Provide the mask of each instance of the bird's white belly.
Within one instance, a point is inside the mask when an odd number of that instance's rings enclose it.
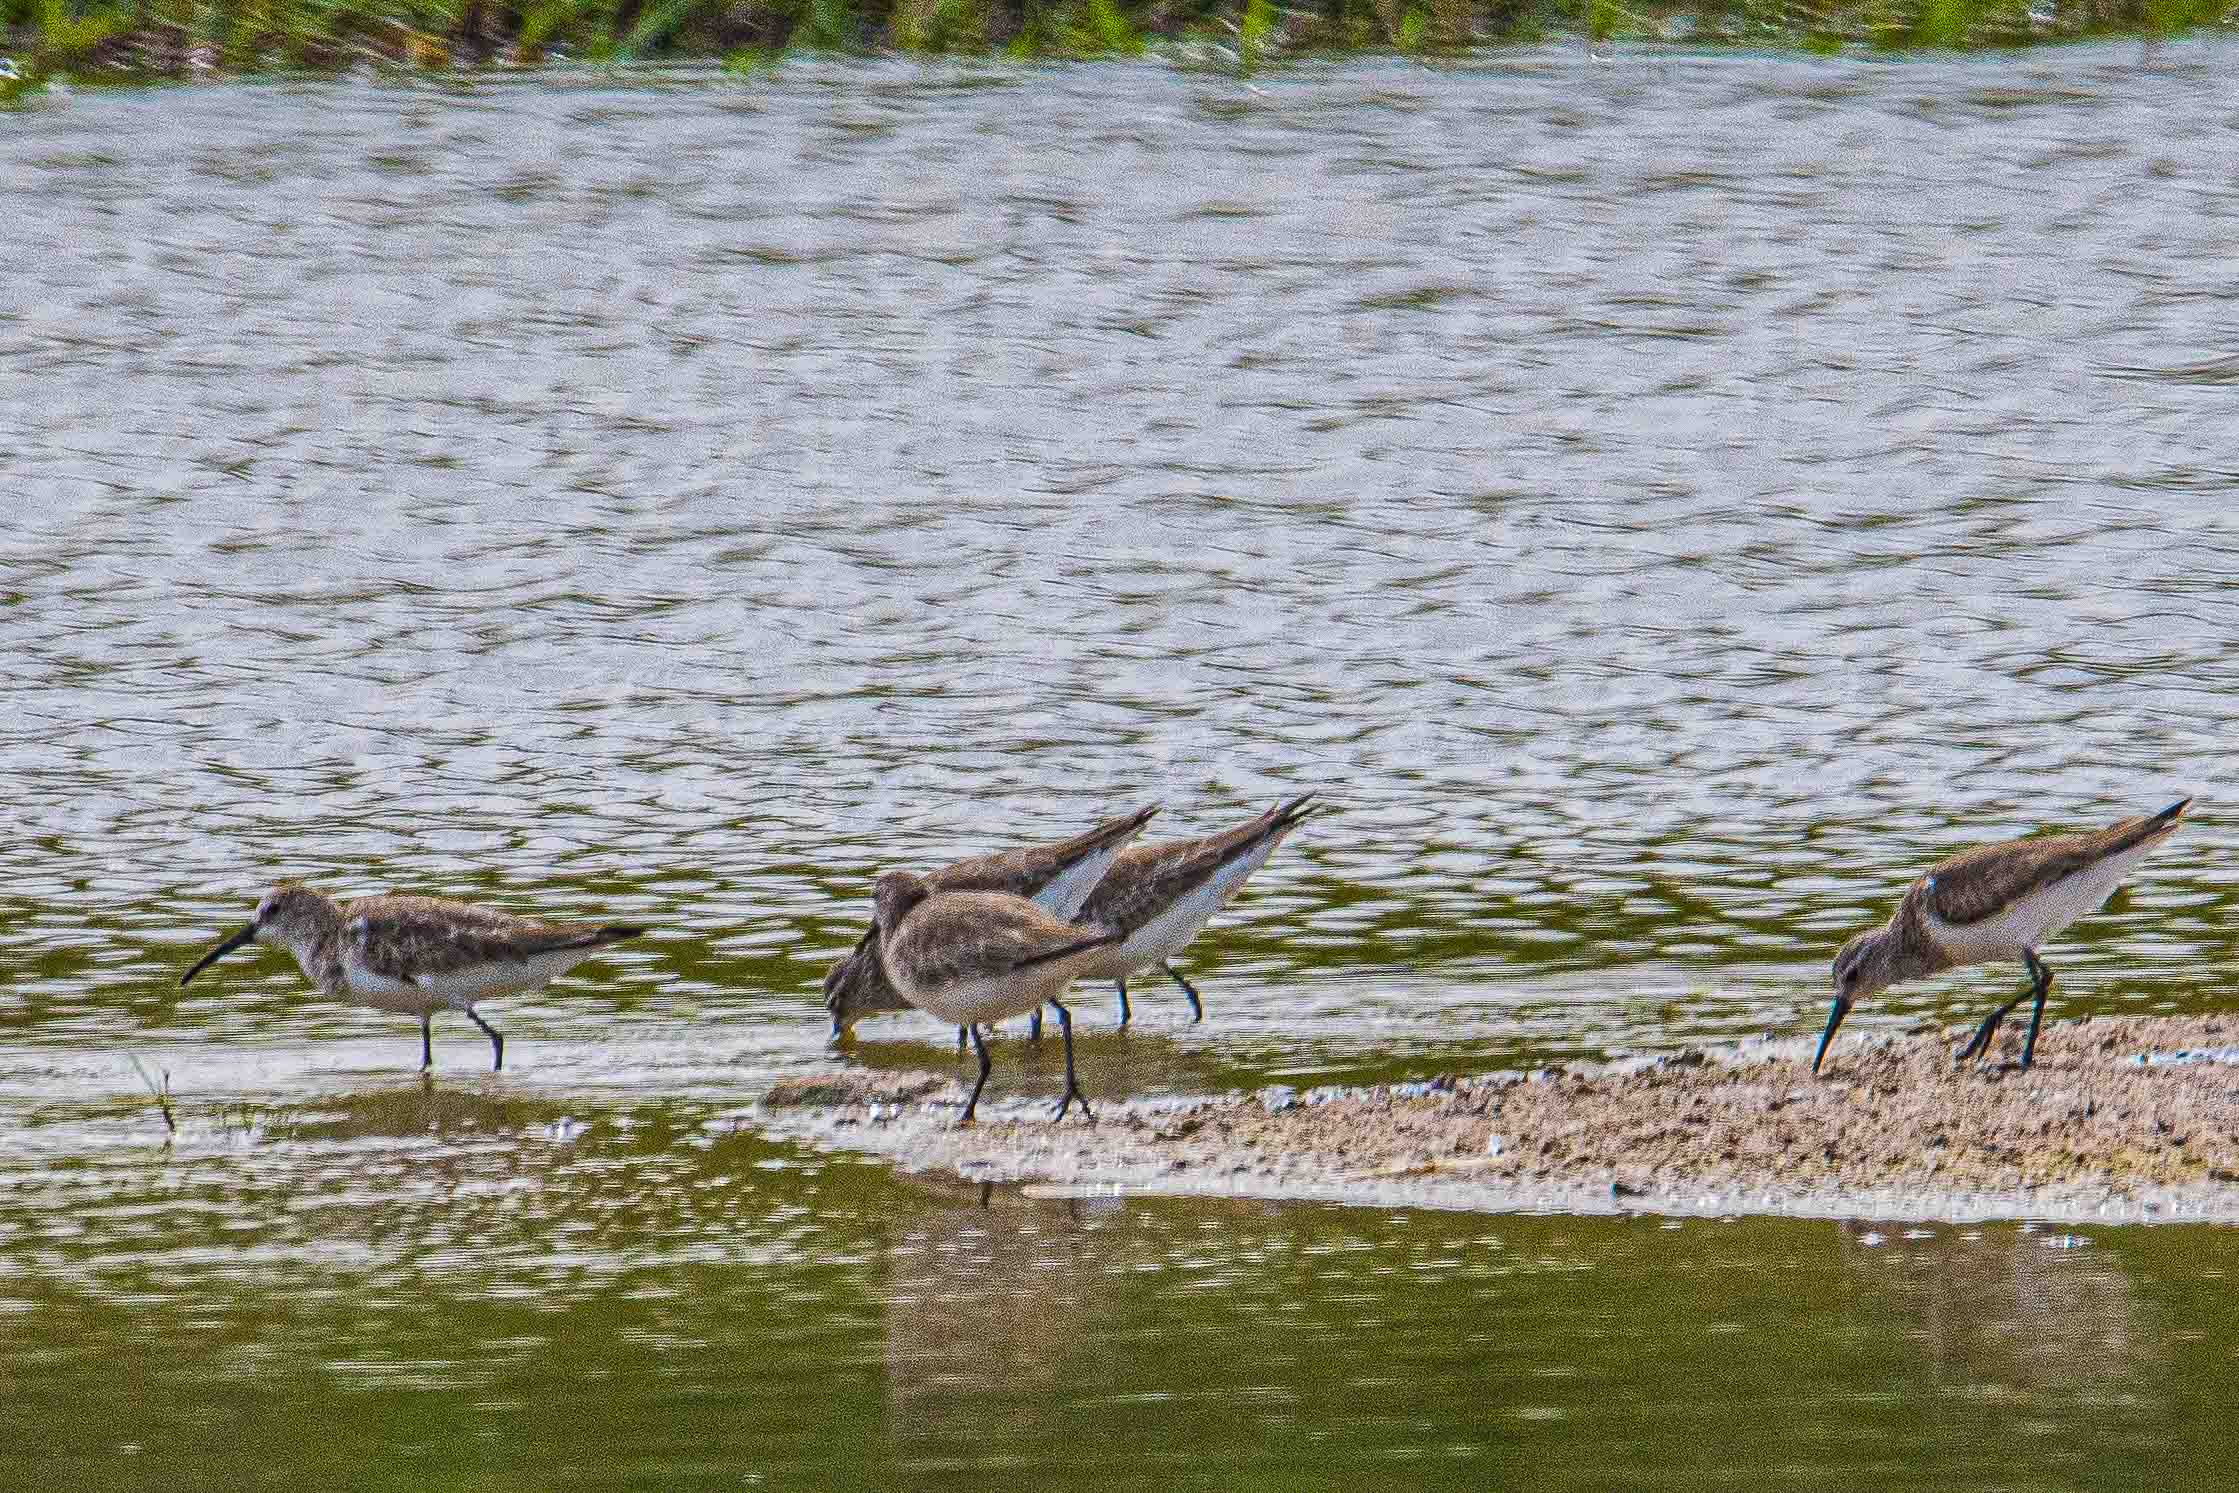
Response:
[[[2141,859],[2159,842],[2130,849],[2040,890],[2000,913],[1971,924],[1947,924],[1928,912],[1927,925],[1932,938],[1959,964],[2018,958],[2025,950],[2035,950],[2067,926],[2101,907]]]
[[[1272,837],[1223,866],[1211,878],[1144,924],[1115,949],[1103,951],[1090,973],[1107,978],[1121,978],[1180,954],[1273,852],[1276,837]]]
[[[438,972],[422,972],[405,979],[377,973],[347,954],[342,962],[345,983],[353,997],[374,1008],[418,1015],[442,1009],[465,1010],[481,999],[535,991],[588,955],[588,950],[563,950],[531,957],[524,961],[495,961]]]
[[[1123,842],[1091,855],[1063,872],[1031,900],[1055,916],[1069,921],[1075,916],[1125,847]]]
[[[414,1015],[421,1015],[443,1007],[445,1002],[409,981],[376,973],[346,954],[341,962],[344,985],[350,994],[360,1002],[378,1009]]]

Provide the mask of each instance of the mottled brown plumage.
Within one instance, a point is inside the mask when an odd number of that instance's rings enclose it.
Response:
[[[893,982],[925,1000],[938,998],[952,1007],[965,987],[1044,966],[1060,957],[1109,943],[1119,935],[1110,930],[1087,929],[1047,914],[1029,900],[1004,893],[952,892],[932,894],[901,920],[898,930],[881,936],[881,957]],[[1029,1011],[1036,1002],[991,995],[989,999],[1017,1009],[980,1009],[958,1020],[1000,1020]]]
[[[1834,1002],[1812,1065],[1817,1072],[1835,1032],[1856,1001],[1891,985],[1970,964],[2019,957],[2033,977],[2030,989],[1990,1014],[1958,1055],[1960,1062],[1985,1052],[2001,1021],[2026,997],[2035,999],[2021,1066],[2029,1066],[2053,974],[2036,953],[2039,944],[2102,904],[2136,863],[2177,829],[2190,798],[2152,815],[2129,818],[2102,830],[2016,839],[1968,850],[1942,861],[1910,885],[1887,925],[1849,939],[1834,961]]]
[[[1001,892],[1031,900],[1050,884],[1108,850],[1118,855],[1160,810],[1152,805],[1103,822],[1077,836],[1051,844],[1026,846],[963,861],[929,874],[925,879],[933,892],[954,891]]]
[[[1066,1089],[1056,1114],[1061,1119],[1075,1098],[1089,1111],[1075,1079],[1070,1012],[1057,998],[1074,977],[1082,959],[1122,936],[1116,930],[1086,929],[1054,916],[1028,900],[1008,893],[935,891],[926,878],[900,871],[884,873],[875,886],[874,903],[881,961],[890,984],[913,1005],[966,1028],[979,1054],[980,1074],[963,1115],[970,1122],[991,1066],[978,1024],[1003,1020],[1048,1004],[1058,1012],[1065,1053]]]
[[[526,964],[541,955],[592,949],[644,932],[643,928],[543,921],[467,904],[422,896],[387,895],[337,904],[344,915],[343,939],[358,961],[375,974],[400,981],[430,981],[478,968]]]
[[[1036,900],[1056,917],[1071,918],[1126,845],[1159,810],[1153,805],[1102,823],[1067,840],[968,859],[940,869],[923,878],[934,891],[999,892]],[[849,955],[831,965],[824,982],[825,1004],[831,1014],[833,1039],[843,1038],[864,1015],[911,1008],[886,977],[878,951],[878,930],[874,923]]]
[[[474,1008],[481,997],[532,992],[605,945],[644,933],[641,926],[548,922],[445,899],[391,894],[338,902],[298,883],[282,882],[267,891],[250,922],[204,956],[180,978],[182,987],[227,952],[253,941],[288,948],[303,971],[326,995],[422,1018],[424,1068],[432,1066],[431,1014],[445,1008],[465,1013],[493,1042],[493,1072],[502,1068],[503,1038]]]
[[[1940,863],[1921,879],[1928,910],[1947,924],[1969,925],[1997,915],[2027,897],[2114,856],[2171,834],[2189,799],[2158,814],[2128,818],[2102,830],[2024,838],[1967,850]]]
[[[1179,955],[1291,831],[1315,812],[1314,795],[1304,793],[1234,828],[1200,838],[1127,848],[1082,906],[1077,920],[1122,931],[1127,937],[1087,962],[1083,978],[1111,978],[1118,986],[1122,1026],[1131,1019],[1125,977],[1156,963],[1185,991],[1197,1020],[1203,1016],[1200,994],[1169,961]]]
[[[1156,963],[1185,991],[1196,1019],[1203,1019],[1200,994],[1171,962],[1285,837],[1316,810],[1311,793],[1287,801],[1234,828],[1206,836],[1123,849],[1077,911],[1051,909],[1086,924],[1119,929],[1130,937],[1091,961],[1084,977],[1113,980],[1118,987],[1122,1025],[1132,1019],[1124,979]],[[833,1013],[835,1038],[865,1015],[909,1008],[909,1003],[885,980],[875,958],[861,957],[875,942],[875,928],[850,957],[834,965],[826,978],[826,1005]],[[943,889],[981,889],[938,873]],[[1193,894],[1203,894],[1203,906],[1188,905]],[[1226,874],[1232,884],[1210,885]]]

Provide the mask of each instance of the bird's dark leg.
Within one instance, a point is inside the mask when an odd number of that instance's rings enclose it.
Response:
[[[1065,1089],[1054,1119],[1062,1121],[1075,1098],[1079,1100],[1086,1118],[1094,1118],[1088,1102],[1078,1086],[1075,1071],[1071,1021],[1068,1008],[1052,997],[1048,1002],[1057,1012],[1064,1047],[1065,1067]]]
[[[504,1045],[502,1036],[496,1029],[486,1022],[471,1007],[465,1011],[474,1023],[491,1039],[493,1046],[493,1073],[502,1070],[503,1050]]]
[[[2025,991],[2012,1000],[1992,1011],[1984,1020],[1968,1043],[1958,1053],[1954,1061],[1962,1063],[1987,1054],[1992,1039],[2002,1020],[2016,1008],[2031,992]]]
[[[1124,1028],[1131,1023],[1131,1008],[1124,975],[1115,980],[1119,1007],[1119,1025]]]
[[[991,1061],[983,1038],[976,1024],[970,1024],[964,1028],[969,1034],[977,1055],[979,1066],[978,1078],[964,1111],[960,1124],[970,1124],[974,1122],[977,1102],[988,1080],[991,1068]]]
[[[1039,1006],[1030,1015],[1029,1041],[1038,1043],[1042,1039],[1043,1025],[1043,1018]]]
[[[1167,974],[1183,989],[1191,1005],[1193,1013],[1193,1023],[1203,1021],[1203,1006],[1198,992],[1170,961],[1162,961],[1162,966]]]
[[[2025,992],[2013,1000],[1995,1009],[1987,1016],[1966,1045],[1956,1055],[1955,1062],[1963,1063],[1982,1055],[1988,1051],[1990,1042],[2003,1018],[2027,997]]]
[[[957,1028],[956,1043],[957,1051],[961,1053],[965,1049],[967,1041],[967,1027],[960,1024]]]
[[[423,1058],[422,1073],[432,1070],[432,1036],[431,1027],[432,1013],[424,1013],[422,1020],[423,1048]]]
[[[2053,982],[2053,972],[2031,951],[2025,951],[2025,959],[2033,978],[2032,992],[2034,999],[2033,1012],[2020,1065],[2025,1070],[2032,1065],[2034,1048],[2050,988]]]

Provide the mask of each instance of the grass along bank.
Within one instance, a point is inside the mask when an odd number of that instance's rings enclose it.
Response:
[[[795,49],[1056,58],[1128,56],[1162,44],[1197,44],[1244,70],[1289,56],[1369,51],[1435,54],[1559,35],[1831,50],[1856,44],[1887,49],[2004,47],[2105,35],[2163,35],[2239,25],[2239,0],[1705,0],[1627,5],[1620,0],[1331,0],[1285,7],[1266,0],[120,0],[0,0],[1,89],[21,96],[50,77],[119,81],[377,66],[429,70],[529,66],[556,60],[619,62],[682,57],[717,58],[746,71]]]

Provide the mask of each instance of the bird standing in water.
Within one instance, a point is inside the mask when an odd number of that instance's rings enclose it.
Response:
[[[1204,1017],[1200,994],[1172,962],[1238,892],[1286,836],[1316,810],[1311,793],[1293,798],[1230,830],[1199,838],[1131,847],[1122,852],[1079,909],[1079,922],[1121,930],[1127,937],[1085,962],[1082,978],[1111,978],[1117,987],[1121,1026],[1132,1020],[1125,978],[1156,964],[1185,992],[1196,1022]]]
[[[645,933],[643,926],[548,922],[443,899],[390,894],[340,902],[295,882],[280,882],[263,895],[251,920],[196,962],[179,980],[182,988],[227,953],[253,942],[287,948],[307,977],[327,996],[421,1018],[424,1072],[432,1067],[432,1013],[448,1009],[466,1014],[493,1043],[493,1072],[502,1069],[503,1036],[475,1010],[480,999],[533,992],[606,945]]]
[[[1065,1089],[1054,1118],[1062,1119],[1077,1098],[1086,1116],[1093,1116],[1076,1080],[1070,1013],[1058,998],[1080,971],[1082,960],[1124,936],[1116,930],[1085,928],[1057,918],[1027,899],[1001,892],[935,892],[926,878],[898,870],[883,874],[875,885],[874,902],[880,961],[893,987],[914,1006],[967,1029],[978,1056],[979,1075],[962,1117],[970,1124],[992,1067],[980,1025],[1027,1013],[1047,1002],[1057,1013],[1064,1047]]]
[[[1021,848],[955,863],[924,877],[932,891],[1003,892],[1029,899],[1057,918],[1072,919],[1127,845],[1159,810],[1155,804],[1102,823],[1064,841]],[[849,955],[832,964],[824,980],[825,1004],[831,1016],[833,1042],[847,1038],[856,1022],[868,1014],[912,1009],[886,978],[879,952],[879,934],[875,923]],[[1032,1013],[1034,1038],[1040,1038],[1039,1008]],[[958,1047],[964,1046],[965,1033],[959,1028]]]

